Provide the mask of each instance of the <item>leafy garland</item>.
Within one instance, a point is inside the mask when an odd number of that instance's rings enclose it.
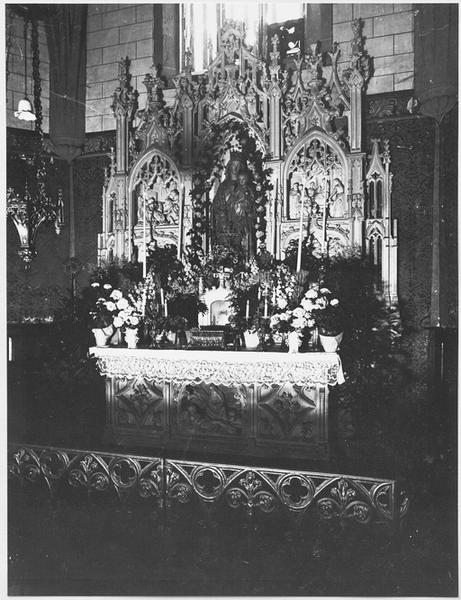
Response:
[[[224,159],[227,152],[231,147],[231,139],[237,140],[247,161],[248,167],[252,172],[256,190],[255,201],[257,214],[255,228],[259,246],[264,243],[267,223],[266,216],[266,205],[268,197],[268,193],[273,187],[269,179],[272,169],[263,167],[271,156],[262,152],[257,146],[256,140],[246,124],[238,120],[234,120],[230,122],[211,124],[209,133],[205,140],[198,158],[193,177],[193,187],[191,191],[192,205],[192,229],[188,234],[190,238],[189,259],[192,264],[200,264],[203,259],[203,238],[210,210],[208,195],[216,179],[220,179],[222,172],[225,167]]]

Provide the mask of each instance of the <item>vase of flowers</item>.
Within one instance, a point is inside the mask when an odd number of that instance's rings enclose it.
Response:
[[[102,285],[96,281],[90,285],[97,294],[94,309],[90,313],[94,324],[98,326],[93,329],[94,337],[98,336],[96,343],[104,341],[103,333],[95,333],[95,330],[102,329],[106,338],[104,345],[121,343],[121,333],[123,333],[126,342],[125,334],[130,328],[136,332],[140,322],[140,309],[138,300],[130,292],[126,298],[121,290],[113,289],[111,285],[107,283]],[[133,334],[127,333],[131,345],[133,342]],[[134,346],[130,345],[127,347],[136,347],[136,343]]]
[[[293,329],[288,335],[288,352],[291,353],[298,353],[301,346],[301,335],[299,331]]]
[[[132,349],[136,348],[139,338],[138,334],[138,330],[137,328],[129,327],[125,327],[124,332],[124,339],[127,346],[127,348]]]

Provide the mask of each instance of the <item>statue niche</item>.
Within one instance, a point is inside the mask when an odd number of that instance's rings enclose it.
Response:
[[[244,160],[240,153],[232,152],[226,168],[226,177],[220,184],[213,199],[212,208],[212,245],[219,245],[233,248],[243,252],[247,259],[255,255],[256,247],[255,224],[256,216],[253,187],[250,182],[250,173],[246,168]]]

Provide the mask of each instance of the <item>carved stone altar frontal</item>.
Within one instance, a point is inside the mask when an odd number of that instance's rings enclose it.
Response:
[[[132,350],[113,348],[93,348],[90,352],[97,358],[100,371],[106,376],[106,395],[107,413],[106,434],[110,440],[124,446],[164,447],[179,450],[204,451],[221,455],[226,453],[258,457],[277,457],[320,460],[328,458],[328,385],[344,382],[339,356],[334,353],[312,353],[293,355],[278,353],[170,350]]]

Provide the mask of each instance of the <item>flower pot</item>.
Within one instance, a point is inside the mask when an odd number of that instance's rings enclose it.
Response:
[[[335,335],[327,335],[319,333],[320,342],[325,352],[336,352],[342,340],[343,336],[343,331]]]
[[[298,331],[291,331],[288,335],[288,352],[291,353],[298,353],[301,343],[301,337]]]
[[[126,328],[124,334],[124,338],[126,345],[127,343],[127,348],[133,349],[137,347],[138,337],[138,330],[134,328]]]
[[[112,346],[117,346],[121,345],[122,341],[122,334],[120,328],[114,328],[114,333],[110,336],[109,340],[109,344]]]
[[[176,343],[177,339],[177,335],[176,331],[167,331],[166,334],[167,339],[169,343],[174,344]]]
[[[95,338],[96,346],[101,347],[107,347],[109,343],[109,340],[114,333],[114,329],[112,325],[107,326],[109,327],[101,328],[92,328],[92,332]]]
[[[256,349],[259,345],[259,337],[257,332],[252,332],[248,330],[247,329],[244,333],[245,347],[248,349]]]

